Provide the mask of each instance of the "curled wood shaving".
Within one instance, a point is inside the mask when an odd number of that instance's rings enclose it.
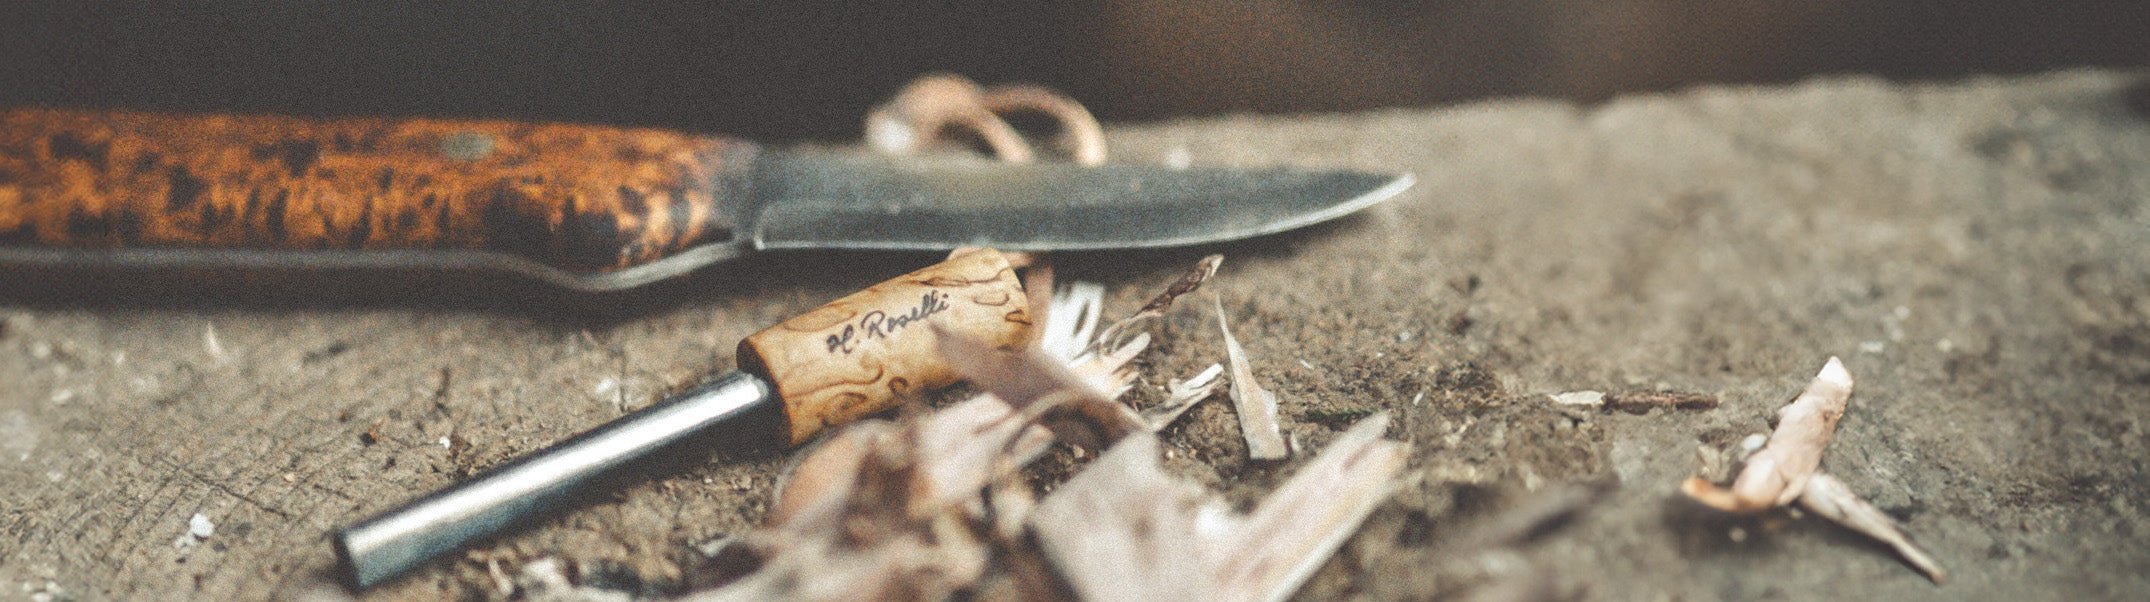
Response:
[[[942,334],[943,354],[984,392],[937,410],[907,414],[897,421],[863,421],[840,430],[805,452],[782,485],[767,522],[724,549],[734,568],[708,566],[711,589],[693,594],[696,600],[764,600],[940,599],[979,585],[997,553],[1019,546],[1033,501],[1019,468],[1042,455],[1056,436],[1100,449],[1129,432],[1143,430],[1140,418],[1111,398],[1130,385],[1125,365],[1148,344],[1146,335],[1073,363],[1031,345],[1012,351]],[[1063,296],[1045,316],[1046,328],[1064,332],[1082,349],[1085,327],[1061,323],[1070,320],[1096,322],[1095,309],[1070,306],[1097,302],[1079,294]],[[1030,283],[1049,287],[1049,274]]]
[[[1276,460],[1288,457],[1290,453],[1289,446],[1282,435],[1277,416],[1277,398],[1256,382],[1244,350],[1232,335],[1219,300],[1213,296],[1213,302],[1223,336],[1231,369],[1230,397],[1239,416],[1243,436],[1247,442],[1250,458],[1257,460]]]
[[[1178,298],[1196,290],[1214,276],[1223,261],[1221,253],[1203,257],[1192,269],[1185,273],[1162,293],[1155,297],[1134,314],[1108,327],[1098,335],[1093,344],[1096,349],[1118,348],[1126,332],[1145,321],[1162,316],[1169,310]]]
[[[1003,161],[1025,163],[1035,160],[1035,152],[1019,132],[1000,117],[999,113],[1038,112],[1055,120],[1070,143],[1072,160],[1081,165],[1101,165],[1105,159],[1105,143],[1100,123],[1081,104],[1058,92],[1035,85],[1007,85],[982,88],[964,77],[946,73],[923,76],[912,81],[890,101],[870,111],[866,123],[866,141],[878,151],[892,154],[914,154],[931,145],[948,128],[971,130]]]
[[[1786,505],[1798,497],[1819,466],[1820,458],[1847,406],[1853,380],[1838,358],[1831,357],[1813,382],[1791,403],[1780,409],[1778,425],[1763,448],[1748,459],[1746,465],[1728,490],[1691,476],[1682,486],[1683,492],[1704,504],[1732,513],[1751,514]]]
[[[1059,440],[1096,450],[1143,426],[1140,417],[1112,399],[1128,384],[1117,372],[1134,353],[1116,353],[1099,356],[1095,362],[1082,362],[1080,371],[1036,348],[1005,352],[940,330],[942,351],[954,370],[982,390],[1031,416],[1038,416]]]
[[[1804,508],[1831,521],[1884,542],[1937,585],[1945,581],[1946,573],[1935,560],[1905,536],[1893,519],[1852,493],[1840,480],[1818,471],[1821,455],[1847,407],[1853,381],[1838,359],[1832,356],[1819,375],[1797,399],[1780,410],[1778,426],[1759,451],[1752,454],[1729,490],[1692,476],[1681,487],[1686,494],[1705,504],[1731,513],[1755,513],[1797,502]]]
[[[1148,334],[1136,333],[1071,360],[1033,345],[1002,350],[940,332],[943,356],[982,393],[936,410],[907,413],[896,421],[864,421],[839,430],[805,453],[783,484],[765,525],[736,537],[695,581],[711,588],[693,593],[693,600],[763,600],[942,599],[958,595],[985,596],[997,592],[1041,599],[1063,595],[1028,530],[1036,501],[1019,469],[1042,455],[1054,439],[1102,451],[1131,435],[1147,436],[1152,423],[1115,399],[1132,385],[1128,363],[1148,346]],[[1045,329],[1064,333],[1072,348],[1091,349],[1098,295],[1078,292],[1055,297],[1044,317]],[[1175,386],[1176,397],[1198,398],[1217,387],[1215,367],[1194,383]],[[1028,282],[1041,290],[1050,284],[1049,272]],[[1349,485],[1306,486],[1325,493]],[[1315,463],[1306,474],[1326,474]]]
[[[1246,515],[1234,515],[1219,498],[1186,481],[1166,476],[1159,466],[1156,436],[1141,432],[1119,443],[1040,503],[1031,518],[1040,546],[1081,597],[1088,600],[1253,601],[1281,600],[1291,595],[1390,493],[1406,460],[1406,446],[1381,439],[1388,417],[1381,413],[1354,426]]]
[[[1049,89],[1032,85],[1002,85],[986,88],[978,98],[986,108],[996,114],[1030,111],[1047,115],[1058,123],[1069,144],[1070,159],[1077,164],[1091,166],[1103,164],[1106,158],[1106,148],[1101,124],[1083,105],[1064,95]]]
[[[893,154],[912,154],[924,149],[937,139],[944,128],[959,127],[975,133],[1004,161],[1022,163],[1032,162],[1035,156],[1029,145],[1013,127],[989,110],[980,98],[982,93],[976,84],[966,78],[951,74],[934,74],[916,78],[885,104],[875,108],[867,115],[866,141],[877,150]]]
[[[1801,507],[1850,529],[1872,537],[1890,546],[1905,560],[1936,584],[1944,583],[1947,577],[1946,571],[1928,554],[1905,535],[1894,520],[1879,509],[1855,495],[1839,480],[1827,474],[1817,474],[1808,480],[1799,501]]]

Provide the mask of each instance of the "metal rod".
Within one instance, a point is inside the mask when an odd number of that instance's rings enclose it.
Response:
[[[758,377],[736,372],[495,469],[473,479],[413,501],[335,533],[334,546],[342,569],[353,588],[364,588],[404,572],[439,555],[459,549],[560,504],[592,480],[737,417],[774,397],[773,388]]]

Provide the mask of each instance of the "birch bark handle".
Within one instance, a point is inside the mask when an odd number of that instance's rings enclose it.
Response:
[[[732,195],[741,194],[755,146],[740,140],[651,129],[488,120],[400,119],[169,114],[24,108],[0,111],[0,246],[54,249],[179,248],[261,252],[336,249],[469,250],[513,255],[577,274],[602,273],[646,264],[690,247],[733,239]]]
[[[791,444],[804,443],[821,430],[891,408],[915,393],[952,384],[958,378],[937,350],[936,336],[929,324],[999,347],[1013,348],[1027,342],[1030,324],[1027,299],[1008,259],[995,250],[981,249],[958,252],[943,262],[865,289],[742,340],[737,355],[740,368],[772,382],[782,399]]]

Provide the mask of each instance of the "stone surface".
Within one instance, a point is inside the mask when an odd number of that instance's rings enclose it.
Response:
[[[1346,115],[1222,118],[1113,127],[1117,161],[1346,167],[1416,173],[1421,183],[1396,201],[1336,224],[1234,245],[1170,252],[1066,256],[1061,274],[1108,284],[1108,314],[1125,313],[1201,253],[1228,254],[1214,287],[1263,384],[1278,393],[1285,429],[1312,449],[1341,432],[1322,417],[1389,408],[1424,480],[1395,497],[1301,593],[1305,598],[1453,596],[1536,565],[1555,589],[1606,599],[1933,599],[2118,598],[2150,588],[2145,502],[2150,494],[2150,186],[2150,95],[2131,73],[2074,72],[1916,86],[1845,77],[1774,88],[1705,88],[1583,106],[1529,99]],[[914,254],[762,257],[629,297],[554,303],[483,289],[411,297],[330,286],[285,292],[265,303],[198,283],[89,298],[65,278],[0,279],[0,593],[61,591],[77,599],[255,599],[315,589],[329,564],[327,530],[639,407],[732,363],[732,344],[759,328],[931,260]],[[1842,356],[1859,384],[1823,467],[1895,517],[1953,573],[1949,585],[1934,587],[1875,545],[1813,520],[1720,518],[1677,497],[1676,483],[1699,468],[1698,448],[1723,449],[1767,428],[1769,417],[1829,355]],[[633,486],[486,547],[470,558],[567,557],[661,586],[678,580],[695,544],[759,520],[783,456],[704,462]],[[1228,405],[1210,401],[1165,432],[1170,466],[1243,502],[1258,498],[1295,467],[1248,464]],[[1618,486],[1569,524],[1495,563],[1443,551],[1444,539],[1549,487],[1606,478]],[[1163,319],[1150,383],[1191,374],[1224,356],[1203,302]],[[1647,389],[1717,394],[1720,408],[1609,414],[1554,406],[1549,393]],[[378,600],[486,596],[492,587],[482,562],[457,558],[368,594]],[[188,550],[171,546],[196,512],[215,518],[215,536]],[[1078,462],[1061,455],[1039,471],[1049,479]]]

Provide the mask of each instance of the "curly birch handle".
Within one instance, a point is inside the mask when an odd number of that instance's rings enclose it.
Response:
[[[740,368],[772,382],[783,400],[791,444],[803,443],[825,428],[888,409],[915,392],[952,384],[958,377],[938,352],[932,324],[961,336],[1010,350],[1026,342],[1031,324],[1026,297],[1007,258],[995,250],[959,251],[946,261],[868,288],[742,340],[737,355]]]
[[[0,246],[69,250],[176,248],[258,253],[338,249],[463,250],[520,257],[575,274],[605,273],[645,264],[693,247],[735,238],[728,198],[742,192],[755,146],[740,140],[650,129],[488,120],[400,119],[171,114],[21,108],[0,110]]]

